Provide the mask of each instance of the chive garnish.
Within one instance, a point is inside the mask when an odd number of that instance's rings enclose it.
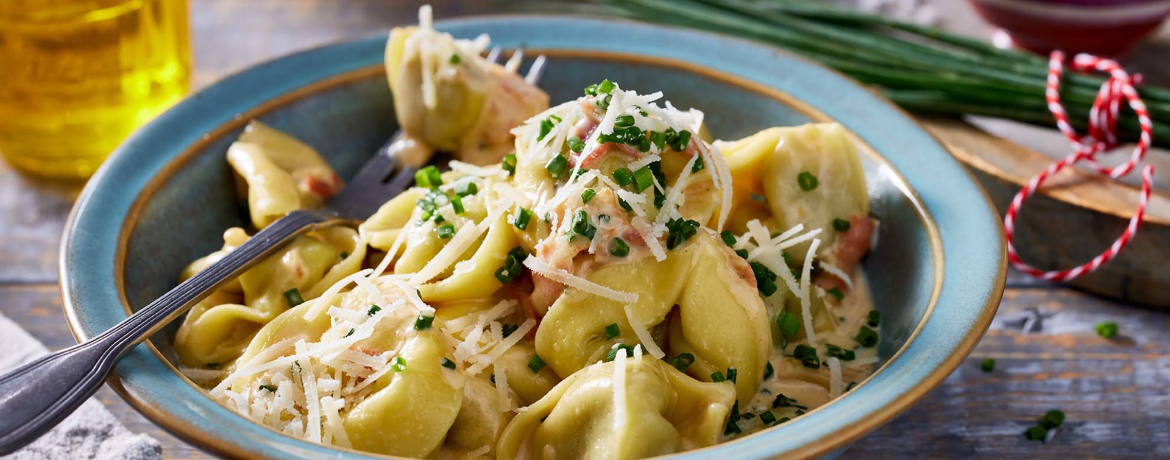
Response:
[[[576,212],[572,224],[572,232],[592,240],[596,232],[596,227],[591,224],[587,213],[583,210],[578,209]]]
[[[392,369],[396,372],[404,372],[407,368],[407,364],[406,359],[400,356],[395,358],[395,362],[392,366]]]
[[[848,231],[850,229],[851,225],[849,221],[842,219],[837,218],[832,221],[832,226],[835,231],[843,233]]]
[[[729,367],[727,371],[726,377],[728,381],[735,383],[737,379],[738,370],[734,367]]]
[[[835,286],[826,291],[826,292],[832,296],[838,301],[840,301],[844,298],[844,294],[839,288]]]
[[[572,136],[567,139],[567,143],[571,151],[577,153],[581,153],[585,146],[585,142],[581,139],[575,136]]]
[[[464,182],[456,186],[454,190],[457,196],[464,197],[471,195],[475,195],[478,191],[478,187],[476,183],[468,181],[469,182]]]
[[[871,310],[868,315],[867,322],[868,326],[873,327],[879,327],[881,319],[881,313],[877,310]]]
[[[866,326],[862,326],[858,334],[855,339],[862,347],[872,347],[878,343],[878,334],[872,329]]]
[[[539,355],[534,355],[528,364],[529,369],[534,373],[538,373],[547,365]]]
[[[596,195],[596,191],[590,188],[584,190],[581,195],[582,200],[584,205],[593,199]]]
[[[441,239],[448,239],[454,236],[455,230],[453,224],[448,223],[440,226],[436,228],[436,236]]]
[[[798,178],[797,177],[799,187],[804,191],[810,191],[816,189],[819,183],[818,178],[814,175],[806,171],[799,173]]]
[[[1024,434],[1025,434],[1026,439],[1036,441],[1044,441],[1047,433],[1047,430],[1041,426],[1034,426],[1027,429]]]
[[[513,220],[513,225],[517,228],[521,230],[526,230],[529,223],[532,217],[532,212],[524,207],[520,207],[519,211]]]
[[[1110,339],[1116,336],[1118,332],[1118,326],[1116,322],[1108,321],[1110,322],[1103,322],[1096,325],[1096,331],[1099,336],[1103,338]]]
[[[820,360],[817,354],[817,350],[809,346],[801,344],[796,346],[794,350],[794,357],[802,362],[803,365],[808,368],[817,369],[820,367]]]
[[[668,231],[667,244],[667,249],[673,249],[681,245],[695,235],[700,224],[694,220],[685,220],[680,218],[676,218],[668,221],[666,225]]]
[[[768,297],[774,294],[779,289],[776,283],[777,275],[760,262],[752,261],[749,264],[755,277],[757,284],[757,288],[763,297]]]
[[[619,335],[620,335],[620,329],[618,324],[613,323],[606,326],[605,329],[606,340],[611,340]]]
[[[695,174],[705,169],[705,164],[702,156],[697,156],[691,170],[691,174]]]
[[[611,242],[609,246],[610,254],[619,257],[624,257],[628,255],[630,251],[630,248],[626,242],[620,238],[614,238]]]
[[[442,181],[440,172],[437,167],[430,165],[416,171],[415,175],[416,185],[419,187],[436,189],[442,185]]]
[[[277,387],[274,385],[259,385],[258,389],[263,390],[264,390],[275,393],[277,391]]]
[[[451,199],[451,203],[454,211],[457,215],[463,214],[465,211],[462,201],[460,197],[456,196]]]
[[[615,118],[614,125],[616,127],[628,127],[633,125],[635,121],[633,115],[620,115]]]
[[[630,184],[633,180],[633,173],[629,169],[622,167],[624,168],[619,168],[612,173],[613,178],[619,185],[624,186]]]
[[[502,334],[505,339],[520,328],[518,324],[504,324],[502,328]]]
[[[1065,414],[1059,410],[1049,410],[1041,419],[1040,426],[1046,429],[1051,429],[1059,427],[1063,422],[1065,418]]]
[[[996,363],[995,359],[989,358],[984,358],[981,363],[981,370],[986,373],[994,371]]]
[[[765,380],[769,379],[774,373],[774,369],[770,361],[766,363],[765,372],[763,378]]]
[[[509,176],[513,176],[515,174],[515,170],[517,162],[516,155],[513,153],[504,156],[501,165],[502,169],[503,169],[509,173]]]
[[[726,245],[730,247],[735,245],[737,241],[736,236],[730,231],[723,231],[720,235],[721,239]]]
[[[290,308],[295,307],[305,302],[304,300],[296,287],[284,292],[283,295]]]
[[[854,360],[856,356],[854,350],[847,349],[831,344],[826,344],[826,357],[835,357],[843,361],[850,361]]]
[[[726,381],[726,379],[721,371],[714,371],[710,376],[711,380],[714,382],[722,382]]]
[[[626,357],[632,357],[634,353],[634,349],[636,346],[640,347],[641,345],[628,345],[619,343],[609,350],[610,351],[606,354],[605,361],[608,362],[612,362],[616,357],[620,349],[621,350],[626,350]],[[645,352],[644,347],[642,352]]]
[[[749,253],[747,249],[739,249],[734,252],[742,258],[746,260],[748,259]]]
[[[762,421],[766,425],[773,425],[776,421],[775,415],[769,411],[765,411],[760,414],[761,423]]]
[[[545,168],[553,179],[559,179],[566,171],[568,167],[568,160],[562,155],[558,154],[546,163]]]
[[[456,369],[456,364],[451,360],[445,357],[441,359],[441,365],[446,368],[451,369]]]
[[[797,316],[786,311],[782,310],[778,315],[776,321],[777,326],[786,338],[790,339],[794,339],[799,331],[801,326],[801,321]]]
[[[635,187],[635,191],[640,193],[653,185],[654,181],[653,173],[649,167],[650,166],[644,166],[633,173]]]
[[[426,330],[431,328],[435,317],[433,316],[428,316],[420,314],[416,318],[414,325],[414,330]]]
[[[371,305],[367,312],[368,316],[372,316],[379,312],[382,308],[378,305],[375,304]]]
[[[505,260],[504,265],[495,272],[494,275],[503,285],[509,283],[523,272],[522,263],[527,256],[522,247],[518,246],[508,252],[508,256]]]
[[[681,353],[674,358],[671,363],[672,366],[681,372],[685,372],[690,365],[694,363],[695,358],[692,354],[688,353]]]
[[[342,337],[345,338],[346,338],[353,335],[356,329],[352,328]]]
[[[458,53],[454,53],[449,57],[449,62],[452,64],[458,64],[461,62],[461,58]]]

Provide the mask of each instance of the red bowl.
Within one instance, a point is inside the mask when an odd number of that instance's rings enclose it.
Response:
[[[1159,26],[1170,13],[1170,0],[969,0],[975,9],[989,22],[1005,31],[1016,46],[1043,54],[1058,49],[1071,53],[1085,52],[1105,57],[1118,57],[1124,55],[1139,41]]]

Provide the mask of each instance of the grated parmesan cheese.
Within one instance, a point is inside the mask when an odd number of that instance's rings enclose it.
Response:
[[[535,257],[529,257],[522,263],[535,272],[555,281],[597,296],[624,303],[635,303],[639,298],[638,294],[619,291],[597,284],[558,268],[553,267]]]
[[[814,239],[808,250],[802,270],[802,276],[800,282],[800,297],[803,320],[807,339],[809,345],[815,348],[817,347],[815,334],[811,312],[811,305],[809,295],[811,272],[812,263],[815,257],[816,251],[820,243],[820,239]]]
[[[614,417],[613,430],[621,430],[624,426],[627,418],[626,395],[626,368],[627,362],[626,350],[623,348],[618,350],[614,362],[613,389],[614,387]]]
[[[487,230],[493,219],[486,219],[478,225],[464,225],[448,243],[420,270],[408,280],[408,284],[417,286],[429,281],[457,262],[459,257]]]
[[[842,281],[851,290],[855,287],[850,276],[841,269],[822,260],[820,267],[826,272],[833,275]]]
[[[666,355],[655,342],[645,325],[635,317],[629,305],[625,305],[623,308],[628,322],[640,342],[654,358],[661,359]],[[640,350],[640,346],[635,348]]]
[[[841,361],[836,357],[829,357],[827,360],[830,376],[830,398],[836,398],[842,394],[843,387],[842,384],[842,380]]]

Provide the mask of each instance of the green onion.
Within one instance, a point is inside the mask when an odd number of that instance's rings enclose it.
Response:
[[[461,61],[461,57],[457,54],[453,53],[449,59],[450,64],[459,64]]]
[[[628,345],[620,343],[610,349],[605,358],[605,362],[611,362],[616,359],[616,357],[620,350],[626,350],[626,357],[632,357],[634,353],[634,347],[639,347],[642,345]]]
[[[445,357],[441,359],[441,366],[450,369],[456,369],[456,364],[451,360]]]
[[[1026,439],[1030,440],[1039,441],[1044,441],[1047,434],[1047,430],[1043,427],[1038,425],[1029,428],[1024,432]]]
[[[508,172],[510,176],[514,176],[517,162],[516,154],[512,153],[504,156],[501,165],[502,169]]]
[[[667,141],[667,137],[665,133],[654,131],[649,132],[649,139],[652,144],[660,151],[662,150]]]
[[[981,370],[986,373],[994,371],[996,362],[995,359],[989,358],[984,358],[981,363]]]
[[[460,197],[457,196],[451,199],[451,203],[454,211],[457,215],[464,214],[465,210]]]
[[[734,367],[729,367],[727,371],[727,375],[726,376],[727,380],[728,380],[734,383],[736,382],[738,373],[736,368]]]
[[[837,218],[832,221],[832,226],[835,231],[843,233],[848,231],[850,229],[851,225],[849,221],[842,219]]]
[[[277,387],[274,385],[259,385],[258,389],[263,390],[264,390],[275,393],[277,391]]]
[[[587,204],[590,201],[595,197],[597,193],[594,189],[589,188],[582,191],[581,197],[583,204]]]
[[[1110,339],[1116,336],[1118,332],[1118,326],[1116,322],[1109,321],[1111,322],[1103,322],[1096,325],[1096,331],[1099,336],[1108,339]]]
[[[738,249],[734,252],[742,258],[746,260],[748,259],[749,255],[749,253],[747,249]]]
[[[538,373],[547,365],[539,355],[534,355],[528,364],[529,369],[534,373]]]
[[[695,174],[705,169],[705,164],[703,159],[701,155],[696,154],[696,158],[691,170],[691,174]]]
[[[339,258],[343,260],[347,258],[348,258],[349,254],[348,252],[343,251],[339,254]]]
[[[676,136],[672,139],[668,137],[668,144],[671,146],[672,150],[679,151],[684,151],[689,144],[691,136],[691,132],[683,130],[685,131],[678,132]]]
[[[871,310],[868,314],[867,321],[867,325],[875,328],[879,326],[881,319],[881,313],[877,310]]]
[[[797,180],[799,186],[801,190],[806,191],[810,191],[816,189],[819,183],[818,178],[814,175],[806,171],[798,174]]]
[[[414,330],[427,330],[431,328],[435,317],[432,315],[428,316],[421,314],[416,317],[414,325]]]
[[[628,127],[633,125],[635,121],[633,115],[620,115],[615,118],[614,125],[616,127]]]
[[[519,211],[514,218],[513,223],[514,226],[522,231],[527,229],[528,224],[532,217],[532,212],[524,207],[520,207]]]
[[[633,173],[635,187],[635,191],[640,193],[654,185],[654,177],[652,172],[648,166],[644,166]]]
[[[774,294],[779,289],[775,282],[778,276],[760,262],[752,261],[749,264],[755,277],[757,284],[757,288],[763,297],[769,297]]]
[[[772,409],[783,407],[793,407],[798,409],[807,410],[807,406],[799,405],[797,400],[789,398],[782,394],[778,393],[772,404]]]
[[[523,271],[522,261],[528,256],[521,247],[518,246],[509,251],[508,255],[505,260],[504,265],[497,270],[494,275],[502,284],[506,284],[510,282],[520,275]]]
[[[1040,419],[1040,426],[1046,429],[1053,429],[1059,427],[1065,419],[1065,414],[1059,410],[1050,410]]]
[[[809,346],[801,344],[796,346],[794,350],[794,357],[802,362],[803,365],[808,368],[817,369],[820,367],[820,360],[817,354],[817,350]]]
[[[611,340],[619,335],[620,335],[620,330],[619,325],[615,323],[611,323],[605,327],[606,340]]]
[[[585,237],[591,241],[596,232],[596,227],[591,224],[587,213],[583,210],[578,209],[575,215],[572,224],[572,231],[577,234]]]
[[[562,155],[558,154],[546,163],[545,168],[553,179],[559,179],[566,171],[568,167],[568,160]]]
[[[608,80],[609,79],[604,79],[597,87],[597,92],[603,94],[610,94],[615,87],[615,84]]]
[[[776,417],[771,411],[765,411],[760,414],[761,423],[762,421],[766,425],[773,425],[776,421]]]
[[[506,338],[519,329],[519,324],[504,324],[502,328],[502,334],[504,338]]]
[[[345,338],[346,338],[353,335],[355,333],[355,329],[353,328],[352,328],[342,337]]]
[[[611,255],[619,257],[624,257],[628,255],[630,251],[630,248],[626,242],[620,238],[614,238],[610,243],[609,248]]]
[[[848,391],[850,391],[857,386],[857,382],[850,382],[846,388],[845,389],[846,393]]]
[[[475,195],[478,191],[478,185],[474,182],[469,181],[467,182],[463,182],[456,186],[454,190],[456,195],[460,197],[465,197],[471,195]]]
[[[436,189],[442,185],[442,181],[440,173],[436,166],[431,165],[420,169],[415,174],[415,179],[417,187]]]
[[[721,232],[720,236],[723,242],[729,247],[733,246],[737,243],[737,239],[735,235],[730,231],[726,231]]]
[[[404,372],[407,368],[407,361],[402,357],[400,356],[395,358],[395,361],[391,368],[396,372]]]
[[[296,287],[289,290],[284,292],[283,295],[286,301],[290,308],[295,307],[305,302],[304,300]]]
[[[695,362],[695,356],[689,353],[681,353],[674,358],[671,362],[672,366],[681,372],[685,372],[688,367]]]
[[[844,293],[837,287],[835,286],[826,291],[826,292],[832,296],[838,301],[841,301],[844,297]]]
[[[667,244],[667,249],[673,249],[684,243],[696,234],[697,230],[700,225],[696,220],[686,220],[679,218],[669,220],[666,225],[668,231]]]
[[[368,316],[372,316],[379,312],[382,308],[374,303],[373,305],[371,305],[367,312]]]
[[[624,168],[619,168],[612,173],[614,179],[619,185],[624,186],[630,184],[633,180],[633,173],[629,169],[622,167]]]
[[[799,331],[801,326],[801,320],[795,315],[783,310],[781,310],[776,319],[776,324],[785,337],[789,339],[794,339]]]
[[[766,363],[766,365],[763,380],[768,380],[774,373],[774,369],[770,361]]]
[[[856,356],[854,350],[845,349],[832,344],[826,344],[826,357],[835,357],[843,361],[850,361],[854,360]]]
[[[443,239],[448,239],[455,235],[455,230],[453,225],[448,223],[449,224],[444,224],[436,228],[436,234],[438,238]]]
[[[721,371],[716,371],[711,374],[710,375],[711,380],[714,382],[722,382],[726,381],[726,379]]]
[[[571,151],[577,153],[581,153],[585,146],[585,142],[581,139],[575,136],[571,136],[567,139],[567,143]]]
[[[866,326],[862,326],[858,334],[855,339],[860,345],[867,348],[875,346],[878,342],[878,334],[872,329]]]

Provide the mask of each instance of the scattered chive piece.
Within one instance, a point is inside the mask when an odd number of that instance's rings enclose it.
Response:
[[[576,213],[572,222],[572,231],[577,234],[585,237],[591,241],[596,232],[596,227],[591,224],[587,213],[583,210],[579,209]]]
[[[606,339],[611,340],[619,335],[620,335],[620,329],[617,323],[613,323],[606,326],[605,329]]]
[[[518,324],[504,324],[502,334],[505,339],[520,328]]]
[[[697,156],[694,165],[693,165],[690,173],[695,174],[705,169],[705,164],[702,156]]]
[[[492,373],[489,378],[490,378],[490,381],[494,387],[495,383],[496,385],[496,380],[495,375],[496,374]]]
[[[690,365],[694,363],[695,358],[692,354],[688,353],[681,353],[674,358],[671,363],[672,366],[681,372],[685,372]]]
[[[736,244],[737,240],[736,236],[730,231],[723,231],[720,235],[723,242],[728,246],[733,246]]]
[[[767,361],[765,371],[763,378],[765,380],[769,379],[774,373],[774,369],[771,363]]]
[[[862,347],[872,347],[877,344],[879,338],[877,333],[872,329],[866,326],[862,326],[858,334],[855,339]]]
[[[508,256],[505,260],[504,265],[495,272],[494,275],[503,285],[509,283],[523,272],[522,263],[527,256],[522,247],[518,246],[508,252]]]
[[[266,390],[274,393],[277,389],[278,388],[274,385],[259,385],[258,389],[262,390]]]
[[[462,201],[460,197],[457,196],[451,199],[451,203],[454,211],[457,215],[462,214],[466,211],[463,205]]]
[[[810,191],[816,189],[819,183],[817,177],[810,173],[806,171],[800,173],[797,178],[799,187],[804,191]]]
[[[539,355],[534,355],[528,364],[529,369],[534,373],[538,373],[547,365]]]
[[[614,179],[619,185],[624,186],[630,184],[634,180],[632,172],[628,169],[623,167],[624,168],[619,168],[612,173]]]
[[[840,301],[844,298],[844,294],[839,288],[834,286],[827,291],[826,292],[832,296],[838,301]]]
[[[558,154],[546,163],[545,168],[553,179],[559,179],[564,174],[568,167],[568,160],[562,155]]]
[[[629,212],[633,210],[632,206],[627,202],[619,197],[618,201],[619,205],[626,211]]]
[[[597,87],[596,89],[598,93],[607,94],[611,93],[615,86],[616,85],[607,79],[604,79]]]
[[[448,223],[440,226],[436,228],[436,234],[438,238],[443,239],[448,239],[455,235],[455,230],[453,224]]]
[[[605,362],[612,362],[616,357],[620,349],[621,350],[626,350],[626,357],[632,357],[634,350],[635,346],[641,346],[639,345],[628,345],[620,343],[610,349],[605,358]]]
[[[797,334],[800,330],[800,319],[795,315],[789,313],[785,310],[780,310],[780,314],[776,316],[776,327],[780,328],[780,332],[784,332],[784,337],[790,338],[796,338]]]
[[[735,250],[735,253],[745,260],[749,257],[749,252],[745,249],[737,249],[739,250]]]
[[[555,123],[559,123],[561,120],[559,116],[551,115],[545,119],[540,122],[540,130],[537,141],[541,140],[549,134],[551,130],[555,125]]]
[[[817,350],[809,346],[801,344],[796,346],[794,353],[794,358],[801,360],[803,365],[808,368],[817,369],[820,367],[820,360],[817,354]]]
[[[395,358],[395,362],[391,368],[396,372],[404,372],[407,368],[407,364],[406,359],[400,356]]]
[[[1026,439],[1036,441],[1044,441],[1048,430],[1041,426],[1034,426],[1027,429],[1024,434],[1025,434]]]
[[[634,175],[635,191],[640,193],[654,185],[654,178],[653,173],[648,166],[644,166],[633,173]]]
[[[1040,419],[1040,426],[1046,429],[1051,429],[1059,427],[1065,419],[1065,414],[1059,410],[1050,410]]]
[[[686,220],[679,218],[669,220],[666,225],[668,231],[667,244],[667,249],[673,249],[684,243],[696,234],[697,230],[700,225],[696,220]]]
[[[305,302],[304,300],[296,287],[289,290],[284,292],[283,294],[290,308],[295,307]]]
[[[848,231],[850,229],[851,225],[849,221],[842,219],[837,218],[832,221],[832,226],[835,231],[843,233]]]
[[[428,188],[437,188],[442,185],[441,175],[437,167],[432,165],[419,169],[415,174],[416,185],[419,187]]]
[[[460,184],[456,186],[455,191],[456,195],[460,197],[464,197],[470,195],[475,195],[478,191],[478,187],[476,183],[468,181]]]
[[[620,115],[615,118],[614,125],[616,127],[628,127],[633,125],[635,121],[633,115]]]
[[[847,349],[831,344],[826,344],[826,357],[835,357],[843,361],[850,361],[854,360],[856,356],[854,350]]]
[[[620,238],[614,238],[611,242],[609,246],[610,254],[619,257],[624,257],[628,255],[630,251],[630,248],[626,242]]]
[[[987,358],[982,360],[981,365],[981,370],[986,373],[994,371],[996,362],[993,358]]]
[[[434,222],[438,224],[445,222],[445,218],[440,214],[436,214],[434,218]]]
[[[846,388],[845,391],[850,391],[857,386],[857,382],[850,382]]]
[[[339,256],[341,259],[345,259],[348,258],[349,254],[348,252],[342,251]]]
[[[461,58],[457,53],[453,53],[449,59],[450,64],[458,64],[461,62]]]
[[[678,132],[677,136],[672,139],[669,139],[668,142],[673,150],[678,151],[684,151],[689,144],[691,136],[691,131],[685,131]]]
[[[734,367],[729,367],[727,371],[727,375],[726,376],[727,380],[731,381],[731,382],[735,383],[737,379],[737,369]]]
[[[521,230],[526,230],[529,223],[533,215],[531,211],[521,206],[518,213],[513,220],[513,225],[517,228]]]
[[[355,330],[354,328],[351,328],[344,336],[343,338],[348,337],[354,334]]]
[[[369,315],[367,316],[372,316],[377,313],[382,309],[379,305],[373,304],[368,310],[367,314]]]
[[[513,153],[504,156],[501,165],[502,169],[508,172],[510,177],[514,175],[517,162],[516,155]]]
[[[755,277],[757,284],[757,288],[763,297],[770,297],[779,289],[776,283],[777,275],[760,262],[753,261],[749,263]]]
[[[435,317],[433,316],[428,316],[420,314],[418,315],[414,324],[414,330],[426,330],[431,328]]]
[[[590,188],[583,190],[581,197],[584,205],[593,199],[596,195],[596,191]]]
[[[762,422],[767,425],[775,424],[776,420],[776,417],[771,411],[765,411],[760,414],[761,423]]]
[[[784,394],[778,393],[772,404],[772,408],[787,407],[793,407],[799,409],[807,409],[807,406],[797,405],[798,401],[794,399],[786,397]]]
[[[451,369],[456,369],[456,364],[451,360],[445,357],[441,359],[441,365],[446,368]]]
[[[880,325],[881,315],[878,310],[871,310],[868,315],[867,322],[868,326],[873,327],[877,327]]]
[[[726,381],[726,379],[723,374],[719,371],[716,371],[710,375],[711,380],[714,382],[722,382]]]
[[[295,360],[294,363],[295,368],[297,372],[300,372],[301,370],[302,369],[300,363],[299,365],[299,360]]]
[[[1118,326],[1116,322],[1108,321],[1110,322],[1103,322],[1096,325],[1096,331],[1099,336],[1103,338],[1110,339],[1116,336],[1118,332]]]
[[[577,153],[581,153],[585,146],[585,142],[576,136],[572,136],[567,139],[567,143],[571,151]]]

